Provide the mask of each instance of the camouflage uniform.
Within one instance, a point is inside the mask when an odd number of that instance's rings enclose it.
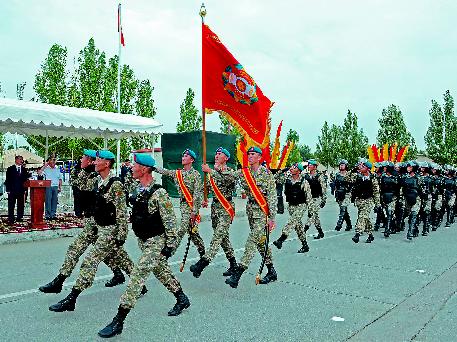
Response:
[[[205,254],[205,248],[203,240],[198,231],[198,226],[196,225],[192,228],[190,222],[191,214],[197,215],[201,206],[203,194],[203,188],[199,172],[193,168],[187,171],[182,169],[182,174],[185,185],[193,197],[193,208],[191,209],[187,203],[178,183],[175,170],[168,170],[163,168],[157,167],[155,171],[163,175],[171,177],[175,182],[180,198],[180,204],[181,220],[180,227],[177,232],[177,240],[179,245],[184,235],[192,229],[190,236],[191,240],[197,248],[198,251],[201,257]]]
[[[138,238],[138,244],[142,253],[132,272],[129,282],[125,291],[120,299],[120,306],[126,308],[130,309],[134,307],[146,280],[151,272],[170,292],[175,293],[182,289],[179,282],[172,273],[171,269],[165,256],[161,254],[162,249],[166,246],[173,250],[177,248],[176,222],[176,218],[170,198],[163,188],[158,188],[150,197],[148,203],[148,212],[152,214],[159,211],[166,232],[160,235],[151,237],[145,240]],[[143,195],[147,191],[151,189],[153,185],[153,181],[150,185],[140,191],[138,197]]]
[[[340,170],[334,177],[333,181],[335,198],[339,206],[339,210],[340,210],[338,219],[335,230],[340,231],[344,222],[346,222],[346,231],[350,231],[352,229],[352,225],[348,209],[350,203],[351,195],[351,185],[348,177],[348,171],[343,174]]]
[[[122,269],[129,270],[128,275],[133,268],[133,264],[125,250],[121,247],[127,237],[128,229],[128,221],[124,189],[121,182],[116,180],[112,184],[108,191],[105,195],[105,199],[109,202],[113,203],[116,209],[116,224],[105,226],[95,225],[98,231],[98,237],[96,241],[81,265],[80,273],[76,281],[74,289],[82,291],[88,288],[92,285],[100,261],[107,260],[111,267],[117,265]],[[106,179],[103,180],[98,176],[98,187],[106,185],[113,176],[111,173]]]
[[[210,262],[216,255],[220,246],[221,246],[228,260],[235,258],[234,252],[229,239],[229,229],[231,222],[231,217],[223,207],[221,203],[217,199],[214,195],[211,207],[211,216],[213,232],[213,236],[209,248],[204,257]],[[211,177],[214,181],[220,191],[229,202],[235,211],[235,205],[232,197],[235,187],[236,180],[233,169],[227,167],[225,170],[221,171],[212,170],[210,174]],[[208,187],[212,190],[212,186]]]
[[[93,216],[86,211],[83,221],[83,229],[73,242],[69,246],[63,263],[59,272],[66,277],[70,276],[76,265],[80,257],[90,245],[95,243],[98,237],[97,233],[97,229]],[[83,169],[80,172],[73,176],[72,184],[80,189],[80,191],[91,191],[94,189],[98,179],[95,172],[90,172]],[[110,268],[114,269],[116,267],[108,260],[104,261]],[[128,268],[123,270],[129,272]]]
[[[306,173],[305,177],[308,181],[311,189],[312,194],[312,198],[308,206],[308,219],[305,226],[305,233],[313,223],[320,234],[316,237],[323,237],[323,233],[319,216],[319,211],[321,206],[325,205],[327,195],[326,190],[326,183],[322,173],[316,171],[314,174]],[[318,185],[320,185],[321,190],[319,192]]]
[[[418,236],[417,228],[416,223],[417,225],[418,216],[421,205],[421,196],[420,192],[422,184],[422,178],[415,175],[411,176],[409,173],[402,178],[401,190],[402,194],[405,199],[404,218],[408,217],[410,227],[407,234],[407,238],[409,239],[413,236]],[[412,178],[416,178],[417,180],[416,185],[411,187],[408,185]]]
[[[298,179],[294,179],[290,173],[278,172],[275,176],[276,183],[285,184],[288,180],[292,185],[298,182],[301,182],[301,188],[304,193],[306,198],[305,203],[295,204],[291,204],[289,200],[288,203],[289,219],[286,224],[283,228],[281,235],[287,238],[293,228],[296,232],[299,239],[303,245],[307,244],[306,239],[306,235],[303,229],[303,225],[302,220],[307,208],[308,203],[310,203],[312,199],[311,189],[308,182],[304,178],[302,174],[299,175]],[[286,195],[286,201],[287,199],[287,193]]]
[[[395,207],[397,202],[397,198],[399,190],[398,181],[397,177],[387,173],[384,173],[380,178],[379,184],[380,188],[381,204],[383,212],[385,212],[386,221],[386,225],[384,233],[385,237],[388,237],[391,233],[395,233],[392,226],[393,222],[393,215],[395,211]]]
[[[362,235],[365,232],[372,236],[372,225],[370,219],[370,214],[374,207],[379,207],[380,205],[379,184],[375,176],[371,174],[368,176],[363,176],[358,173],[352,173],[351,177],[354,184],[353,191],[353,196],[358,212],[356,227],[356,234]],[[368,194],[364,194],[367,189],[361,188],[364,186],[370,186],[371,183],[371,192],[368,188]],[[366,185],[361,184],[366,183]]]
[[[269,210],[269,216],[266,218],[264,213],[256,201],[243,175],[240,170],[236,173],[242,187],[245,191],[247,193],[248,201],[246,205],[246,212],[250,227],[250,232],[245,245],[245,250],[240,262],[240,267],[247,269],[254,255],[256,248],[263,257],[265,249],[266,236],[265,235],[265,226],[267,223],[267,219],[271,220],[275,219],[277,208],[277,198],[275,181],[273,175],[268,169],[261,165],[260,165],[257,171],[251,171],[253,179],[254,179],[259,189],[264,195],[268,204]],[[265,262],[268,266],[272,264],[272,257],[271,250],[269,247],[268,249]]]

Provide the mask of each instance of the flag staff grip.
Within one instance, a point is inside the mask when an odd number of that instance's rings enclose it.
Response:
[[[203,163],[206,164],[206,116],[205,109],[203,103],[204,103],[203,98],[203,92],[204,86],[203,81],[204,83],[203,76],[203,44],[202,45],[202,155]],[[207,178],[207,176],[205,172],[204,174],[203,185],[203,189],[204,201],[207,201],[208,197]],[[200,16],[202,21],[202,26],[204,23],[204,19],[207,13],[204,3],[202,3],[199,13]],[[203,40],[202,38],[202,44]]]

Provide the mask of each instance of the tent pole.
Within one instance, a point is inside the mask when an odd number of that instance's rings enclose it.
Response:
[[[48,158],[49,150],[49,139],[48,130],[46,130],[46,134],[45,147],[45,162]]]
[[[152,139],[153,137],[152,144],[152,155],[155,160],[155,134],[152,134]]]
[[[118,176],[120,173],[120,140],[119,138],[117,142],[116,159],[116,175]]]

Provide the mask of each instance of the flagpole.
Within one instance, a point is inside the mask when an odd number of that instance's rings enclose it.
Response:
[[[122,33],[121,24],[121,4],[119,1],[118,10],[118,58],[117,89],[117,111],[119,115],[121,112],[121,101],[120,103],[121,97],[121,50],[121,37]],[[117,142],[116,161],[116,174],[118,175],[119,174],[120,164],[120,137]]]
[[[203,65],[203,38],[202,40],[202,154],[203,164],[206,164],[206,115],[204,105],[203,96],[204,88]],[[204,174],[204,180],[203,184],[204,188],[204,201],[207,201],[208,196],[207,183],[207,176],[205,172]],[[206,15],[206,9],[204,3],[202,3],[199,14],[201,16],[202,24],[203,26],[204,22],[204,19]]]

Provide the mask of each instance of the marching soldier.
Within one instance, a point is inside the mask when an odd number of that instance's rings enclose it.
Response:
[[[439,164],[431,163],[432,177],[432,194],[431,217],[431,221],[432,231],[436,231],[441,223],[441,216],[440,214],[442,209],[444,186],[444,180],[440,173],[441,172]]]
[[[357,167],[359,172],[350,174],[353,182],[353,189],[352,196],[358,211],[358,214],[356,226],[356,233],[352,239],[355,243],[359,242],[360,235],[365,232],[369,235],[365,243],[371,243],[374,239],[372,232],[372,225],[370,219],[370,214],[373,208],[377,208],[378,211],[380,207],[379,185],[375,176],[369,172],[372,167],[372,163],[363,158],[361,158]]]
[[[340,231],[345,220],[346,226],[345,231],[350,231],[352,227],[350,216],[348,211],[348,207],[350,203],[351,193],[351,183],[347,180],[348,169],[347,171],[348,164],[347,160],[342,159],[339,163],[339,171],[334,177],[334,182],[333,180],[335,198],[339,206],[339,215],[335,230]]]
[[[445,191],[444,192],[445,209],[447,214],[447,217],[445,227],[449,228],[454,222],[454,207],[456,199],[457,189],[457,180],[455,176],[454,177],[455,171],[450,167],[452,166],[447,165],[445,173],[444,186]]]
[[[97,334],[102,337],[112,337],[118,334],[122,333],[124,321],[129,312],[133,309],[142,290],[144,284],[151,272],[177,299],[175,306],[168,312],[168,316],[176,316],[190,306],[190,301],[183,291],[179,282],[172,273],[167,260],[177,247],[176,218],[170,198],[164,189],[154,183],[152,172],[156,162],[149,154],[139,153],[134,155],[133,178],[140,180],[140,186],[130,199],[132,206],[132,229],[137,237],[139,247],[142,253],[132,272],[127,288],[121,297],[117,314],[110,323]]]
[[[81,204],[81,211],[84,215],[83,228],[79,235],[69,246],[63,263],[56,278],[49,283],[39,288],[40,291],[46,293],[60,293],[62,289],[65,279],[69,277],[74,269],[80,257],[90,245],[96,242],[98,233],[94,219],[94,215],[96,194],[94,190],[96,186],[97,178],[97,174],[95,170],[94,162],[96,158],[96,151],[85,149],[81,161],[81,169],[78,173],[73,172],[72,177],[73,179],[72,184],[80,190]],[[109,260],[104,261],[114,271],[114,277],[105,284],[106,288],[118,285],[126,281],[120,267],[115,265]],[[126,263],[123,271],[128,272],[133,268],[133,264]]]
[[[304,229],[305,233],[313,223],[318,231],[318,235],[313,238],[316,239],[320,239],[324,237],[324,233],[322,229],[320,220],[319,215],[319,210],[325,206],[326,202],[326,182],[324,178],[323,174],[317,171],[317,161],[313,159],[308,161],[308,168],[309,172],[305,174],[305,178],[308,182],[311,190],[312,198],[308,206],[308,220],[305,225]]]
[[[264,166],[259,164],[262,158],[262,150],[258,147],[252,147],[247,150],[249,167],[245,168],[236,172],[237,177],[240,181],[248,196],[248,201],[246,205],[246,211],[250,227],[250,232],[245,245],[245,251],[236,270],[225,282],[233,288],[237,287],[241,276],[247,269],[254,255],[256,247],[262,256],[268,269],[268,273],[260,280],[260,284],[267,284],[278,279],[273,264],[271,250],[266,244],[266,228],[270,232],[274,229],[277,206],[277,199],[275,181],[271,172]]]
[[[421,205],[419,217],[419,222],[423,222],[422,236],[427,236],[429,232],[430,218],[431,214],[432,198],[433,184],[433,180],[429,173],[429,164],[426,162],[422,162],[418,165],[420,166],[421,190]]]
[[[236,176],[234,171],[226,165],[231,156],[229,152],[226,148],[219,147],[215,153],[214,171],[206,164],[202,164],[202,170],[209,175],[211,189],[214,194],[213,200],[211,206],[211,218],[213,230],[213,236],[209,248],[204,256],[200,258],[198,262],[190,267],[194,277],[198,278],[204,270],[215,257],[221,246],[229,262],[229,268],[222,274],[229,277],[236,270],[237,266],[234,252],[229,239],[229,229],[235,215],[235,206],[231,195],[235,192]],[[207,202],[204,202],[204,206],[207,206]]]
[[[282,247],[282,243],[286,240],[292,229],[295,229],[298,237],[301,242],[302,246],[298,251],[298,253],[305,253],[309,251],[309,247],[306,240],[306,236],[304,232],[302,220],[307,208],[307,204],[312,200],[311,190],[309,184],[301,173],[305,169],[301,163],[297,163],[290,167],[288,173],[278,172],[276,176],[277,183],[285,184],[285,192],[286,200],[288,203],[289,219],[283,229],[280,237],[272,243],[280,250]]]
[[[384,214],[384,211],[380,208],[378,209],[381,209],[376,211],[376,218],[374,226],[374,231],[378,231],[382,223],[385,229],[386,222],[386,218]],[[374,164],[375,166],[375,170],[374,175],[378,181],[378,185],[380,185],[381,178],[384,172],[384,169],[386,165],[386,162],[382,161],[384,162],[378,162]]]
[[[392,162],[388,162],[387,166],[385,168],[385,173],[383,173],[380,179],[380,189],[381,203],[382,209],[385,213],[386,220],[386,224],[384,232],[384,236],[388,237],[396,232],[393,228],[393,216],[395,209],[396,200],[399,192],[399,188],[398,181],[397,177],[393,175],[394,170],[394,166]]]
[[[199,212],[202,202],[203,188],[199,172],[193,168],[193,164],[196,159],[196,153],[187,147],[182,154],[182,161],[183,169],[173,170],[168,170],[163,168],[157,167],[155,171],[163,175],[171,177],[174,181],[177,187],[180,198],[180,202],[181,220],[180,227],[177,233],[178,246],[186,233],[190,234],[190,238],[197,248],[200,257],[205,256],[205,248],[203,240],[198,232]]]
[[[415,231],[417,218],[421,204],[420,202],[421,180],[416,174],[417,168],[417,164],[413,161],[409,161],[406,163],[407,173],[402,180],[401,187],[401,191],[405,200],[405,204],[404,217],[408,217],[409,226],[407,234],[407,239],[410,240],[418,234]]]
[[[128,255],[122,247],[127,237],[128,229],[128,223],[124,189],[119,179],[110,173],[115,160],[114,154],[106,150],[99,150],[95,162],[95,169],[99,174],[97,185],[95,204],[93,215],[98,235],[95,242],[82,263],[79,275],[70,293],[67,297],[55,304],[50,306],[48,310],[58,312],[69,311],[73,311],[75,308],[76,301],[81,292],[88,288],[92,285],[99,263],[104,260],[109,260],[125,269],[132,270],[133,264]],[[144,294],[147,290],[143,289]]]

